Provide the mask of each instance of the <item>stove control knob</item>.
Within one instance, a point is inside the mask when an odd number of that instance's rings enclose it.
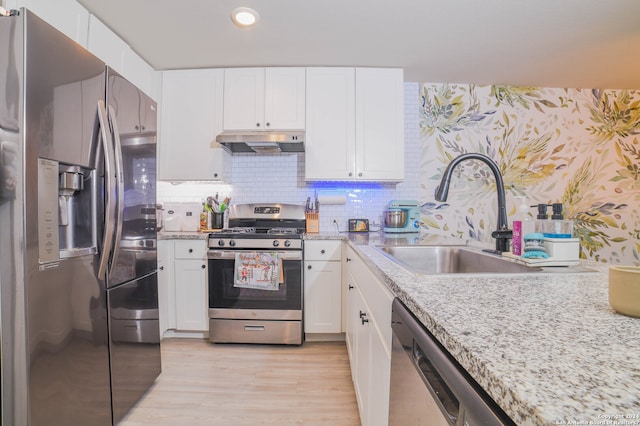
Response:
[[[284,243],[285,248],[286,247],[290,247],[291,246],[291,242],[290,240],[286,240]]]
[[[273,247],[277,247],[279,246],[279,242],[278,240],[274,240],[273,243]]]
[[[230,239],[229,244],[231,247],[235,247],[236,245],[236,244],[235,240],[231,240]]]
[[[218,245],[219,247],[223,247],[225,244],[224,240],[220,239],[219,241],[218,239]]]

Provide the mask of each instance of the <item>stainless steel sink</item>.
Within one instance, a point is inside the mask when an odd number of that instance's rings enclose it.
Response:
[[[464,246],[377,246],[375,248],[401,266],[415,273],[428,275],[435,274],[493,273],[500,274],[543,272],[543,268],[526,266],[500,257],[494,254],[487,253]]]

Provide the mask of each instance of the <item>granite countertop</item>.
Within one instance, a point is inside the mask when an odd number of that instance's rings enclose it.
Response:
[[[608,267],[601,264],[582,264],[595,272],[574,272],[561,268],[562,272],[498,275],[493,274],[457,275],[416,275],[399,266],[372,246],[380,244],[413,244],[422,243],[415,237],[389,239],[372,234],[366,236],[350,234],[347,238],[371,268],[422,322],[425,326],[518,425],[609,424],[640,425],[640,319],[619,315],[608,305]]]
[[[186,232],[170,231],[163,231],[158,232],[157,236],[158,240],[169,240],[173,239],[190,240],[207,240],[209,233],[196,231],[191,232],[185,231]]]

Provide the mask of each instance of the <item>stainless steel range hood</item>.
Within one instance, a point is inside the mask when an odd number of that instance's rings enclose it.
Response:
[[[258,153],[289,152],[304,152],[304,143],[305,131],[226,131],[221,133],[216,137],[216,141],[233,153],[251,152]]]

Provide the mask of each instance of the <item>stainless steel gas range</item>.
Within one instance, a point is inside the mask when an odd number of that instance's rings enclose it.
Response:
[[[208,244],[209,335],[212,343],[302,344],[303,339],[302,313],[303,299],[303,262],[302,236],[306,225],[304,207],[290,204],[241,204],[231,206],[228,211],[229,228],[209,235]]]

